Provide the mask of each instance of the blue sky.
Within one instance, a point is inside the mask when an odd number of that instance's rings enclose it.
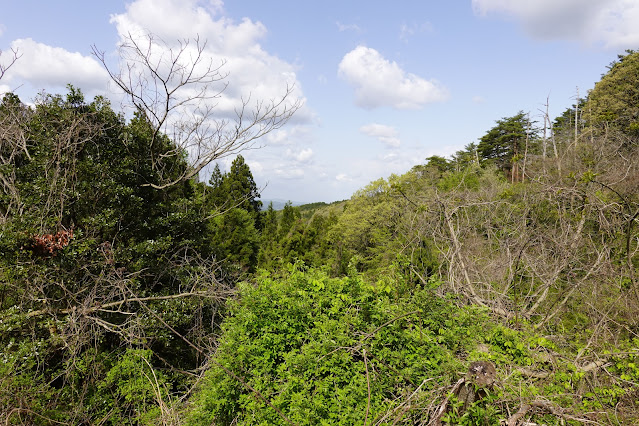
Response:
[[[0,81],[0,92],[15,91],[25,102],[34,102],[37,92],[62,93],[67,82],[80,87],[89,98],[100,93],[112,99],[117,109],[117,95],[100,65],[91,55],[91,44],[106,52],[115,67],[117,44],[127,32],[146,31],[159,35],[166,41],[198,35],[210,41],[205,53],[216,59],[227,59],[229,97],[251,94],[254,100],[276,98],[287,82],[296,84],[294,95],[305,104],[285,127],[264,137],[255,149],[243,152],[266,199],[277,198],[309,202],[345,199],[372,180],[405,172],[431,155],[448,156],[481,137],[499,119],[523,110],[539,121],[548,96],[552,118],[574,103],[577,93],[584,97],[606,70],[606,66],[627,48],[639,48],[639,0],[504,0],[292,1],[150,0],[93,2],[70,0],[61,1],[1,0],[0,19],[0,63],[6,62],[13,47],[23,55]],[[219,161],[226,168],[232,158]]]

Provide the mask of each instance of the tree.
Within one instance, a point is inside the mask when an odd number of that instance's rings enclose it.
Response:
[[[144,377],[155,376],[158,384],[166,383],[168,388],[185,388],[192,370],[202,365],[215,320],[214,313],[227,292],[217,279],[209,221],[203,207],[202,186],[191,179],[158,191],[142,184],[158,177],[147,150],[154,129],[140,113],[128,122],[101,97],[87,104],[80,91],[70,86],[68,96],[42,95],[33,108],[23,104],[15,95],[7,94],[0,105],[0,154],[2,230],[0,234],[0,349],[3,362],[0,368],[0,416],[3,422],[87,424],[99,422],[115,424],[140,423],[140,416],[153,405],[166,403],[154,400],[153,384]],[[165,158],[166,177],[179,177],[188,166],[181,155]],[[165,135],[156,135],[155,146],[159,155],[177,149]],[[159,367],[171,373],[160,373]]]
[[[301,213],[299,208],[293,206],[290,200],[286,202],[283,210],[279,225],[279,238],[281,239],[287,235],[291,230],[294,226],[295,222],[301,218]]]
[[[463,150],[458,150],[453,156],[453,160],[451,161],[455,164],[457,172],[467,167],[472,164],[479,164],[478,153],[478,145],[472,142],[465,146]]]
[[[496,164],[502,171],[509,172],[512,181],[518,180],[519,172],[519,163],[525,151],[528,142],[532,141],[535,136],[535,131],[529,118],[522,110],[513,117],[506,117],[496,122],[497,125],[492,128],[480,140],[477,150],[482,159]]]
[[[208,183],[208,187],[206,189],[206,193],[207,207],[211,210],[217,210],[223,211],[230,206],[226,206],[228,200],[227,191],[225,187],[225,174],[222,173],[218,163],[216,163]]]
[[[426,158],[427,162],[426,167],[434,168],[441,173],[444,173],[452,168],[451,162],[445,158],[440,156],[435,155],[430,157]]]
[[[246,210],[239,208],[232,208],[225,213],[215,217],[212,222],[212,240],[216,246],[215,250],[218,260],[222,260],[226,262],[228,266],[238,266],[244,271],[253,272],[257,264],[257,258],[259,246],[259,235],[255,227],[254,220],[251,214]]]
[[[256,229],[260,230],[262,227],[261,213],[262,203],[259,199],[260,195],[259,190],[248,165],[242,156],[238,155],[233,161],[229,172],[224,178],[224,184],[228,192],[227,196],[233,205],[246,211],[252,216],[255,222]]]
[[[178,41],[176,47],[150,34],[140,37],[129,34],[119,46],[121,62],[119,70],[108,67],[104,52],[93,46],[93,53],[103,65],[118,88],[122,90],[133,108],[150,124],[152,131],[147,150],[153,169],[159,173],[158,179],[143,183],[158,190],[173,185],[197,175],[204,167],[218,159],[235,154],[253,145],[259,138],[283,126],[301,106],[301,101],[292,99],[293,87],[287,86],[280,98],[269,101],[257,100],[251,108],[251,97],[241,99],[240,104],[235,107],[232,116],[220,116],[216,109],[218,101],[229,83],[225,80],[228,75],[223,72],[224,60],[216,65],[205,53],[206,42],[195,39]],[[171,176],[167,163],[186,154],[190,165],[177,176]],[[157,144],[162,135],[166,135],[174,142],[174,149],[170,151],[158,149]]]

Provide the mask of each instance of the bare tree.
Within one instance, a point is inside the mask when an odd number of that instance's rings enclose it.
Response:
[[[207,165],[220,158],[237,153],[253,146],[258,139],[286,124],[301,106],[301,100],[293,98],[294,85],[289,85],[277,99],[251,101],[251,96],[242,99],[230,114],[223,114],[218,104],[228,85],[228,74],[223,72],[224,60],[216,64],[213,58],[207,56],[206,43],[198,38],[179,40],[174,47],[163,40],[150,34],[140,38],[129,33],[119,47],[119,52],[122,63],[117,71],[109,67],[104,52],[93,46],[93,53],[106,69],[112,80],[124,93],[133,108],[149,122],[154,130],[149,152],[154,167],[161,175],[160,181],[147,184],[153,188],[162,189],[197,175]],[[187,154],[191,165],[177,177],[164,176],[163,169],[167,160]],[[169,136],[175,145],[173,151],[160,150],[157,145],[162,135]]]

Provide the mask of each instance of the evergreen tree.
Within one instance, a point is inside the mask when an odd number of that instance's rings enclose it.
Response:
[[[254,225],[254,221],[250,213],[243,209],[237,208],[232,208],[223,214],[215,217],[212,224],[212,239],[216,245],[216,255],[218,259],[225,261],[227,267],[233,265],[246,272],[253,272],[257,264],[257,258],[259,246],[259,235]]]
[[[63,423],[68,424],[133,424],[152,405],[151,388],[130,378],[144,374],[156,377],[161,387],[183,388],[188,376],[176,372],[197,369],[203,361],[184,340],[173,338],[173,330],[193,342],[213,330],[199,329],[195,334],[193,324],[212,324],[202,319],[210,316],[215,304],[194,295],[210,286],[192,278],[210,274],[211,235],[199,194],[200,185],[189,179],[160,190],[148,185],[156,180],[159,171],[149,150],[153,131],[147,120],[138,114],[128,123],[102,97],[86,104],[80,91],[71,87],[67,96],[43,95],[33,109],[23,104],[13,95],[6,95],[0,107],[0,179],[2,186],[0,248],[0,345],[4,362],[0,366],[0,406],[27,414],[19,422],[27,424]],[[162,163],[164,177],[180,176],[188,166],[183,156],[172,156]],[[153,138],[155,153],[173,152],[178,148],[163,134]],[[157,368],[171,366],[171,379]]]
[[[222,173],[217,163],[209,180],[209,185],[207,197],[207,204],[212,208],[216,208],[220,211],[236,208],[242,209],[249,213],[255,224],[256,229],[261,230],[262,226],[262,213],[261,215],[262,202],[259,200],[260,196],[259,191],[249,167],[245,162],[243,156],[239,155],[233,160],[229,173]]]
[[[239,155],[233,161],[229,172],[225,177],[225,185],[229,192],[228,195],[235,206],[249,212],[256,222],[256,228],[261,230],[261,221],[259,217],[262,205],[259,191],[249,167],[245,162],[243,156]]]
[[[228,192],[225,187],[225,175],[221,171],[219,164],[216,163],[213,171],[208,183],[206,198],[207,200],[207,207],[212,210],[214,209],[223,210],[227,207],[228,198],[227,194]]]
[[[511,117],[506,117],[497,121],[495,126],[485,135],[481,138],[477,148],[479,156],[485,161],[491,162],[497,165],[503,171],[509,173],[513,180],[517,180],[519,168],[519,161],[523,156],[527,141],[530,145],[534,140],[535,133],[533,128],[532,123],[524,112],[522,111]]]
[[[301,213],[298,208],[294,207],[293,206],[291,201],[287,201],[283,210],[280,222],[279,230],[280,238],[282,238],[287,235],[292,228],[296,221],[301,218]]]

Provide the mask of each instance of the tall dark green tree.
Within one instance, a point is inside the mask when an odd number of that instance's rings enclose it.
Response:
[[[477,148],[478,153],[482,160],[496,164],[502,170],[509,175],[513,181],[517,181],[519,174],[519,165],[520,161],[523,157],[527,144],[533,144],[535,140],[535,132],[533,125],[525,112],[521,111],[512,117],[506,117],[497,121],[495,126],[491,129],[481,138]]]
[[[216,163],[208,183],[206,190],[206,199],[207,207],[211,210],[217,209],[222,211],[229,207],[227,205],[229,201],[228,198],[228,191],[225,185],[225,176],[221,171],[219,164]]]
[[[261,229],[261,221],[260,213],[263,203],[259,200],[260,196],[259,190],[248,165],[242,156],[238,155],[233,161],[229,172],[225,177],[225,184],[228,191],[228,197],[235,207],[240,208],[248,212],[254,218],[257,230]]]
[[[233,161],[229,173],[222,173],[218,164],[216,164],[211,176],[207,190],[207,203],[210,207],[222,212],[234,208],[242,209],[249,213],[255,222],[256,229],[260,230],[262,226],[262,212],[261,214],[262,203],[259,199],[260,193],[249,166],[240,154]]]
[[[214,212],[212,226],[212,243],[215,247],[214,251],[217,259],[232,269],[237,266],[243,272],[253,272],[257,264],[257,257],[259,246],[259,232],[262,228],[263,223],[259,190],[248,165],[241,155],[234,159],[229,172],[222,173],[218,164],[214,167],[206,192],[206,204],[210,211]]]

